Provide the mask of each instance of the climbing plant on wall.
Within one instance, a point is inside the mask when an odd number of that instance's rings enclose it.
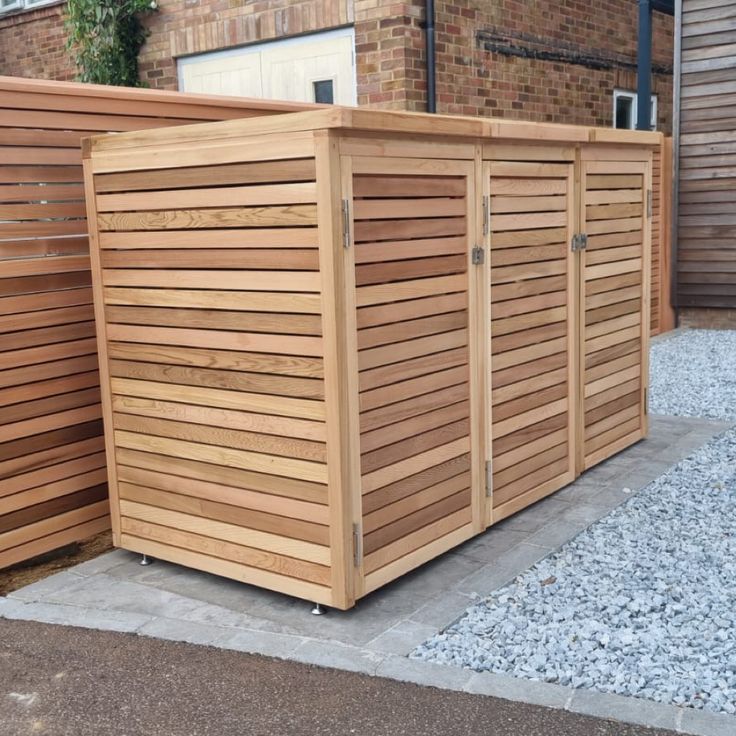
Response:
[[[157,10],[157,0],[68,0],[66,22],[69,50],[73,53],[75,62],[79,70],[78,79],[83,82],[132,87],[141,86],[138,67],[138,54],[148,34],[141,20],[143,16]]]

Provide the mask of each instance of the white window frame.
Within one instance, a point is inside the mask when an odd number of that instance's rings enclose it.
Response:
[[[631,90],[618,89],[614,89],[613,95],[612,112],[612,125],[615,126],[616,122],[616,116],[617,102],[619,98],[631,99],[632,103],[631,110],[632,110],[631,129],[635,129],[638,116],[638,97],[636,92]],[[657,130],[657,95],[652,93],[651,97],[650,124],[652,130]]]
[[[59,2],[59,0],[11,0],[11,2],[6,4],[0,4],[0,16],[11,13],[23,10],[31,10],[46,5],[54,4]]]

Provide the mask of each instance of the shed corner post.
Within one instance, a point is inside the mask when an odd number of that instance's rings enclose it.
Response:
[[[474,156],[469,186],[472,194],[469,198],[469,246],[471,250],[476,246],[481,248],[484,255],[478,268],[471,271],[471,359],[474,371],[471,389],[475,393],[471,415],[476,411],[471,421],[471,440],[478,444],[472,449],[477,459],[475,472],[478,476],[473,486],[478,490],[473,496],[476,508],[473,514],[475,534],[481,533],[493,524],[491,378],[491,353],[490,349],[491,321],[490,275],[491,271],[490,204],[490,165],[483,161],[483,141],[476,141],[474,145]]]
[[[112,532],[114,546],[121,546],[121,529],[114,435],[110,377],[107,348],[107,339],[99,239],[91,139],[85,137],[82,141],[84,187],[88,229],[88,237],[97,348],[101,395],[101,403],[103,424]]]
[[[355,303],[354,255],[351,247],[346,247],[352,240],[352,219],[345,210],[343,200],[351,201],[351,180],[340,156],[338,132],[331,130],[319,130],[314,133],[317,188],[317,208],[322,307],[324,374],[326,413],[328,492],[332,585],[331,596],[333,606],[344,610],[350,608],[361,594],[362,544],[360,489],[357,342]]]
[[[585,467],[584,436],[584,405],[583,386],[585,371],[585,277],[584,251],[572,252],[570,247],[568,257],[571,268],[569,275],[570,281],[568,294],[572,294],[572,304],[567,307],[572,309],[572,315],[568,317],[568,324],[573,330],[571,334],[572,343],[569,347],[570,364],[569,375],[570,396],[575,400],[570,413],[571,432],[574,450],[573,474],[575,479],[581,475]],[[583,145],[576,145],[573,168],[568,180],[570,191],[568,218],[568,227],[573,231],[567,235],[582,233],[586,234],[585,194],[586,178],[583,161]],[[595,131],[591,131],[592,138]]]
[[[645,164],[644,177],[644,201],[643,206],[645,218],[645,225],[643,233],[644,239],[642,251],[643,258],[642,267],[642,297],[644,318],[642,322],[641,339],[642,343],[641,358],[641,386],[642,416],[641,427],[644,438],[648,435],[649,425],[648,399],[649,389],[649,353],[651,326],[651,264],[652,230],[653,220],[651,207],[649,205],[653,183],[653,149],[649,149]]]

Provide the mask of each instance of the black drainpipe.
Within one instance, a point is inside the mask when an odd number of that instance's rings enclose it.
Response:
[[[436,64],[435,41],[435,11],[434,0],[426,0],[426,21],[425,25],[426,33],[426,56],[427,60],[426,64],[427,74],[427,112],[432,113],[436,113]]]
[[[637,113],[636,130],[651,130],[652,44],[652,9],[651,0],[639,0],[637,67]]]

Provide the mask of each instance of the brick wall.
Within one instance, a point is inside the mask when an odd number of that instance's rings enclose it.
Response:
[[[175,57],[211,51],[261,41],[270,40],[342,26],[353,22],[353,0],[195,0],[159,0],[159,11],[148,18],[146,22],[151,33],[140,55],[141,76],[153,88],[176,89],[177,79]]]
[[[66,41],[66,34],[63,27],[63,15],[65,2],[0,18],[0,74],[14,76],[62,80],[73,80],[76,73],[74,66],[65,47]]]
[[[611,126],[613,88],[635,89],[637,6],[636,0],[600,0],[594,6],[580,0],[436,0],[438,112],[496,116]],[[426,110],[426,69],[424,23],[424,0],[255,0],[159,0],[160,11],[146,20],[151,34],[141,53],[141,76],[152,88],[177,89],[176,57],[353,24],[355,28],[359,104],[394,109]],[[0,74],[66,79],[75,75],[64,47],[61,4],[0,19]],[[658,95],[659,129],[671,131],[672,74],[666,73],[672,62],[672,18],[654,13],[654,74],[653,91]]]
[[[424,19],[424,0],[398,4],[382,3],[376,0],[355,0],[356,72],[358,83],[358,104],[391,109],[426,110],[426,81]]]
[[[612,124],[613,88],[635,89],[638,12],[638,3],[633,0],[600,0],[593,4],[579,0],[463,0],[440,0],[436,3],[438,108],[443,112],[474,115],[483,114],[548,121],[608,126]],[[653,92],[658,95],[659,127],[669,133],[671,129],[673,18],[655,12],[653,19],[653,65],[671,73],[654,74]]]

